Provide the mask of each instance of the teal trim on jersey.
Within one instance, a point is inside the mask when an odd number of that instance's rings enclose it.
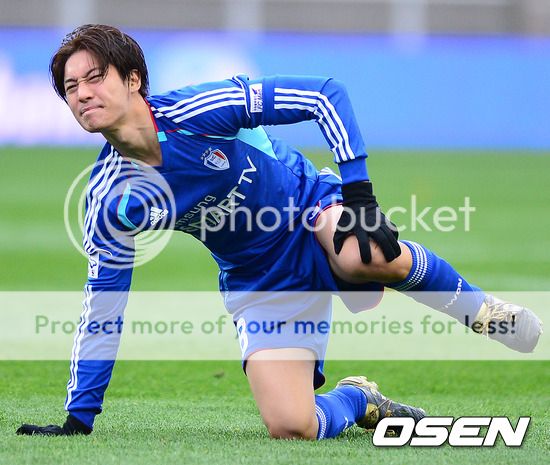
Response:
[[[131,191],[131,186],[129,182],[127,184],[120,202],[117,209],[117,215],[122,224],[127,227],[131,229],[137,229],[137,227],[130,221],[126,215],[126,208],[129,200],[129,196]]]
[[[187,130],[183,129],[178,129],[177,132],[185,135],[191,136],[195,135],[195,134]]]
[[[238,137],[231,137],[219,136],[202,134],[201,136],[214,139],[233,140],[237,138]],[[195,136],[198,134],[196,134],[184,129],[178,129],[177,133],[178,132],[185,135],[191,136]]]
[[[272,143],[269,139],[264,129],[260,127],[252,129],[240,129],[237,135],[237,139],[261,151],[271,157],[277,160],[277,157],[273,149]]]
[[[161,132],[157,132],[158,141],[161,142],[165,142],[167,139],[167,137],[164,131],[159,131]]]

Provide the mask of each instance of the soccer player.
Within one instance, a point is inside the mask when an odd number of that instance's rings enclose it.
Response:
[[[21,425],[18,434],[63,435],[91,433],[113,370],[121,330],[101,335],[90,322],[121,321],[131,281],[135,234],[146,230],[171,228],[193,234],[209,248],[220,269],[220,287],[239,334],[245,372],[262,417],[271,437],[317,439],[334,437],[353,424],[373,429],[383,416],[408,416],[418,420],[426,414],[422,409],[392,401],[381,394],[376,384],[360,376],[347,377],[327,394],[315,395],[314,390],[324,383],[323,364],[328,333],[299,338],[282,323],[279,339],[248,330],[250,321],[330,320],[330,293],[346,290],[366,290],[364,307],[373,306],[384,287],[415,293],[413,297],[464,322],[475,322],[474,329],[495,338],[515,350],[532,352],[541,333],[541,323],[531,311],[499,300],[477,289],[440,257],[418,243],[398,240],[396,229],[380,211],[367,170],[364,144],[345,87],[335,79],[306,76],[274,76],[251,80],[244,76],[182,88],[157,96],[148,96],[148,73],[141,48],[132,38],[115,28],[103,25],[84,25],[67,35],[52,59],[50,69],[54,87],[85,131],[101,133],[107,141],[90,176],[87,193],[84,247],[89,256],[89,277],[85,287],[84,307],[74,341],[66,405],[68,416],[64,426]],[[334,155],[342,178],[327,169],[319,171],[299,151],[267,135],[262,125],[291,124],[306,120],[316,120]],[[264,207],[283,220],[264,227],[247,221]],[[492,321],[515,321],[515,333],[492,333],[487,330]],[[271,291],[257,296],[250,291]]]

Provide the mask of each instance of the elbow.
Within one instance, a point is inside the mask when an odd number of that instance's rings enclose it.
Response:
[[[347,89],[345,84],[341,81],[337,79],[333,78],[329,78],[324,85],[321,92],[325,95],[330,98],[332,96],[338,95],[347,97]]]

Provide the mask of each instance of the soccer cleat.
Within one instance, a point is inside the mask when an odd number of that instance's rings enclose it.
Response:
[[[362,390],[365,394],[367,399],[367,404],[365,416],[355,423],[359,426],[366,429],[374,429],[380,420],[385,417],[411,417],[417,422],[427,414],[423,409],[399,403],[387,398],[379,392],[377,384],[374,382],[368,381],[366,377],[362,376],[350,376],[343,379],[337,383],[337,387],[347,385],[355,386]]]
[[[500,342],[510,348],[520,352],[528,353],[533,351],[537,344],[542,331],[542,322],[531,310],[509,302],[505,302],[491,295],[487,294],[472,326],[473,331],[487,336]]]

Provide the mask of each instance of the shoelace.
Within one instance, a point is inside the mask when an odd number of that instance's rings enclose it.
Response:
[[[374,397],[377,393],[385,400],[379,405],[375,405],[375,409],[370,412],[368,416],[374,420],[376,414],[378,414],[378,421],[380,421],[380,416],[381,410],[385,405],[389,403],[384,416],[385,417],[391,416],[391,406],[392,400],[385,397],[379,392],[377,384],[373,382],[366,382],[367,386]]]
[[[390,417],[392,412],[390,408],[392,403],[391,399],[385,398],[384,402],[383,402],[378,406],[376,406],[375,410],[371,413],[377,412],[381,413],[381,409],[385,404],[389,403],[389,404],[386,410],[384,417]],[[380,414],[378,417],[380,421]]]
[[[487,311],[481,322],[480,320],[481,326],[479,333],[481,334],[489,336],[489,326],[492,321],[509,321],[514,322],[517,311],[505,310],[505,306],[510,304],[506,302],[494,302],[490,305],[487,305]]]

